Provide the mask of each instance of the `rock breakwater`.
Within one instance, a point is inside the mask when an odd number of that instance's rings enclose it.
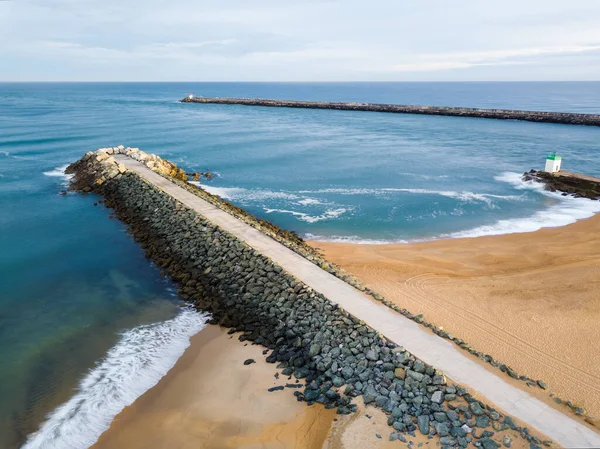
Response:
[[[405,105],[349,102],[326,102],[266,99],[252,98],[229,98],[187,97],[179,101],[186,103],[223,104],[253,106],[342,110],[413,114],[496,119],[577,125],[594,126],[600,126],[600,115],[596,114],[514,110],[429,106]]]
[[[565,195],[571,195],[578,198],[586,198],[596,200],[600,200],[600,178],[597,178],[565,171],[560,171],[556,173],[551,173],[543,171],[538,171],[532,170],[523,174],[522,181],[533,181],[545,184],[545,189],[554,192],[561,192]]]
[[[73,188],[102,195],[107,206],[113,208],[118,218],[129,226],[135,239],[146,251],[146,255],[178,283],[180,296],[202,310],[212,313],[212,322],[238,332],[240,341],[250,341],[268,348],[265,361],[276,364],[281,373],[304,382],[303,391],[295,390],[293,395],[309,404],[320,403],[345,415],[354,411],[353,399],[358,397],[388,413],[388,424],[394,428],[391,437],[397,438],[398,432],[416,432],[439,437],[443,445],[465,447],[472,443],[485,449],[498,448],[502,440],[501,432],[510,428],[534,444],[541,444],[540,439],[492,407],[479,401],[458,385],[449,385],[443,373],[426,364],[347,313],[235,237],[229,234],[133,173],[122,169],[112,156],[104,157],[98,158],[98,153],[89,153],[67,169],[74,174]],[[161,165],[168,172],[174,170],[170,165]],[[126,149],[117,147],[121,155]],[[129,151],[135,157],[139,152]]]
[[[89,152],[79,161],[68,168],[67,172],[72,174],[85,167],[85,173],[75,178],[72,188],[82,191],[90,191],[90,185],[103,182],[121,173],[124,168],[111,157],[117,154],[123,154],[143,163],[149,168],[181,187],[209,202],[267,235],[310,261],[324,270],[349,284],[411,320],[427,328],[440,337],[449,340],[462,349],[512,378],[525,382],[528,387],[540,387],[546,383],[515,372],[513,368],[474,348],[467,342],[443,330],[433,323],[427,321],[422,315],[414,314],[408,310],[400,307],[365,286],[357,279],[326,259],[316,250],[293,231],[285,230],[267,221],[255,217],[239,207],[187,181],[194,178],[196,173],[187,173],[174,164],[155,155],[148,154],[137,148],[121,147],[102,148],[94,152]]]

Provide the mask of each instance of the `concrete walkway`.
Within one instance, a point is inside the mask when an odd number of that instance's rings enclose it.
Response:
[[[240,239],[267,257],[310,287],[319,292],[357,318],[363,321],[393,342],[404,347],[421,360],[443,371],[452,380],[480,393],[506,413],[526,423],[552,439],[557,443],[568,448],[600,448],[600,434],[508,383],[503,379],[470,359],[452,343],[426,331],[423,327],[369,297],[247,224],[155,173],[140,163],[124,155],[116,155],[115,159],[166,193]]]

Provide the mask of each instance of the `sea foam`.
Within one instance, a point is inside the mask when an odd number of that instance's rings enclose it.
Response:
[[[522,173],[506,172],[495,177],[496,181],[508,183],[518,191],[528,191],[544,196],[551,204],[546,208],[535,212],[528,216],[500,220],[493,224],[479,226],[469,229],[440,235],[436,238],[418,239],[370,239],[357,236],[322,236],[308,233],[304,235],[304,239],[318,241],[363,244],[415,243],[442,239],[463,238],[533,232],[543,228],[560,227],[574,223],[579,220],[589,218],[600,212],[600,202],[584,198],[576,198],[570,195],[564,196],[560,193],[546,191],[543,183],[522,180]],[[469,192],[431,191],[420,189],[400,189],[404,190],[410,190],[416,193],[435,193],[463,200],[479,200],[483,201],[485,197],[511,200],[521,200],[521,195],[507,195],[473,194]],[[351,193],[345,189],[327,189],[347,194],[365,194],[364,188]]]
[[[68,165],[64,165],[56,168],[52,170],[44,172],[42,173],[46,176],[53,177],[58,177],[62,180],[61,184],[67,186],[72,178],[74,174],[66,174],[65,171],[67,169]]]
[[[173,319],[158,323],[139,326],[123,333],[117,344],[109,350],[104,358],[81,382],[75,395],[68,401],[54,410],[36,433],[30,435],[22,449],[84,449],[94,444],[102,433],[108,429],[115,416],[153,386],[170,370],[189,345],[189,339],[205,327],[209,318],[207,314],[185,308]]]
[[[331,210],[327,210],[322,214],[316,216],[301,212],[282,209],[268,209],[268,208],[264,210],[268,215],[275,212],[279,213],[290,214],[297,217],[298,219],[309,223],[313,223],[325,220],[334,219],[347,212],[347,208],[340,208]]]
[[[512,185],[517,190],[532,190],[552,200],[553,204],[545,209],[538,211],[527,217],[516,218],[500,220],[494,224],[481,226],[468,230],[442,235],[443,238],[451,238],[472,237],[532,232],[543,228],[560,227],[571,224],[579,220],[589,218],[600,211],[600,202],[584,198],[576,198],[569,195],[564,197],[561,193],[545,191],[543,183],[531,181],[522,181],[520,173],[506,172],[495,177],[496,181],[506,182]]]
[[[300,198],[295,194],[281,191],[273,191],[265,189],[249,189],[234,187],[217,187],[194,182],[194,184],[198,185],[206,191],[212,194],[228,200],[253,201],[258,201],[268,199],[282,199],[295,200]]]
[[[303,190],[298,193],[331,193],[343,195],[378,195],[394,193],[424,194],[427,195],[437,195],[452,198],[466,202],[479,201],[489,203],[491,199],[512,200],[519,200],[519,195],[500,195],[481,193],[477,193],[466,191],[459,191],[437,190],[414,188],[326,188],[328,189],[308,190]]]

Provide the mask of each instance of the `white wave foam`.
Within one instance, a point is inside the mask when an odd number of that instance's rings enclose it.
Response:
[[[104,359],[81,381],[77,393],[68,401],[52,412],[38,431],[30,436],[22,449],[84,449],[94,444],[102,433],[109,428],[111,422],[118,413],[155,385],[173,366],[189,345],[189,338],[204,328],[209,315],[189,309],[184,309],[174,318],[164,322],[140,326],[123,333],[118,343],[110,349]]]
[[[531,217],[500,220],[494,224],[477,227],[470,230],[453,233],[442,237],[458,238],[465,237],[473,237],[519,233],[533,232],[543,228],[556,227],[561,227],[574,223],[579,220],[589,218],[600,211],[600,202],[587,199],[568,198],[570,201],[562,202],[545,210],[536,212]]]
[[[194,182],[194,184],[199,186],[203,189],[212,194],[228,200],[253,201],[258,201],[268,199],[286,199],[295,200],[299,198],[297,195],[288,193],[287,192],[258,189],[249,189],[233,187],[218,187],[197,183],[199,182]]]
[[[338,209],[325,211],[323,214],[317,216],[313,216],[306,213],[281,209],[265,209],[265,212],[268,214],[276,212],[281,213],[285,213],[293,215],[298,217],[298,219],[309,223],[313,223],[338,217],[348,210],[344,208],[340,208]]]
[[[570,196],[564,196],[560,193],[545,191],[543,183],[532,181],[521,181],[521,174],[512,172],[506,172],[495,177],[496,181],[506,182],[512,185],[517,190],[530,190],[552,199],[554,204],[546,209],[539,211],[528,217],[499,220],[496,224],[480,226],[469,230],[457,232],[441,236],[447,238],[472,237],[532,232],[545,228],[566,226],[579,220],[589,218],[600,211],[600,202],[584,198],[577,198]]]
[[[298,204],[303,205],[316,205],[321,204],[323,203],[319,200],[311,198],[308,198],[298,201]]]
[[[344,195],[380,195],[388,193],[403,193],[418,194],[437,195],[451,198],[466,202],[480,201],[492,206],[492,199],[509,200],[520,200],[520,196],[516,195],[500,195],[481,193],[477,193],[466,191],[461,192],[455,191],[432,190],[428,189],[402,188],[327,188],[329,189],[309,190],[303,190],[299,192],[303,194],[326,193],[334,193]]]
[[[61,184],[66,186],[72,178],[74,174],[66,174],[65,171],[68,166],[69,165],[63,165],[65,166],[58,167],[53,170],[42,173],[46,176],[53,177],[60,177],[62,180]]]
[[[293,201],[297,204],[305,206],[309,205],[326,204],[321,200],[305,196],[308,194],[327,194],[356,195],[370,195],[375,196],[398,193],[437,195],[455,199],[464,203],[481,202],[491,208],[495,207],[493,200],[517,201],[521,199],[521,195],[499,195],[483,193],[477,193],[466,191],[453,191],[407,188],[331,188],[312,190],[302,190],[294,193],[259,189],[249,189],[234,187],[218,187],[192,182],[208,192],[219,196],[224,199],[238,201],[242,203],[274,199],[289,200]]]
[[[533,190],[542,193],[546,192],[544,189],[544,183],[537,182],[533,181],[522,181],[522,174],[514,172],[503,172],[503,173],[494,177],[496,181],[508,183],[514,188],[518,190]]]
[[[0,151],[0,154],[2,154],[7,157],[10,157],[10,153],[7,151]]]
[[[306,240],[320,242],[346,243],[359,244],[391,244],[396,243],[401,244],[412,243],[422,241],[426,241],[424,240],[391,239],[387,240],[383,239],[370,239],[357,236],[325,236],[309,233],[307,233],[302,236]]]
[[[380,240],[366,239],[356,236],[320,236],[306,233],[305,238],[310,240],[349,243],[370,244],[411,243],[435,240],[442,238],[471,238],[486,236],[533,232],[543,228],[561,227],[574,223],[579,220],[589,218],[600,212],[600,202],[584,198],[576,198],[572,196],[564,196],[560,193],[545,191],[543,183],[538,183],[534,181],[522,181],[520,173],[506,172],[494,177],[497,181],[510,183],[516,190],[529,190],[546,197],[551,203],[548,208],[535,212],[531,216],[500,220],[494,224],[480,226],[467,230],[444,234],[435,239],[400,239]],[[515,196],[496,196],[502,198],[516,198]],[[453,195],[457,192],[443,192]],[[465,198],[470,199],[468,194]]]

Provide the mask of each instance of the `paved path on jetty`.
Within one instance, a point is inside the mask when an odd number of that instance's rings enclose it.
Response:
[[[427,331],[421,326],[362,293],[261,232],[154,172],[142,164],[124,155],[117,155],[113,158],[155,186],[254,248],[300,280],[379,332],[393,342],[404,347],[419,359],[445,372],[452,380],[479,392],[495,405],[551,438],[557,443],[565,447],[600,447],[600,435],[587,427],[512,385],[469,358],[451,343]]]
[[[592,126],[600,126],[600,115],[595,114],[536,111],[530,111],[499,109],[486,109],[455,107],[424,106],[346,102],[327,102],[265,99],[253,98],[231,98],[187,97],[179,101],[186,103],[217,104],[275,107],[344,110],[431,115],[480,118],[566,124]]]

